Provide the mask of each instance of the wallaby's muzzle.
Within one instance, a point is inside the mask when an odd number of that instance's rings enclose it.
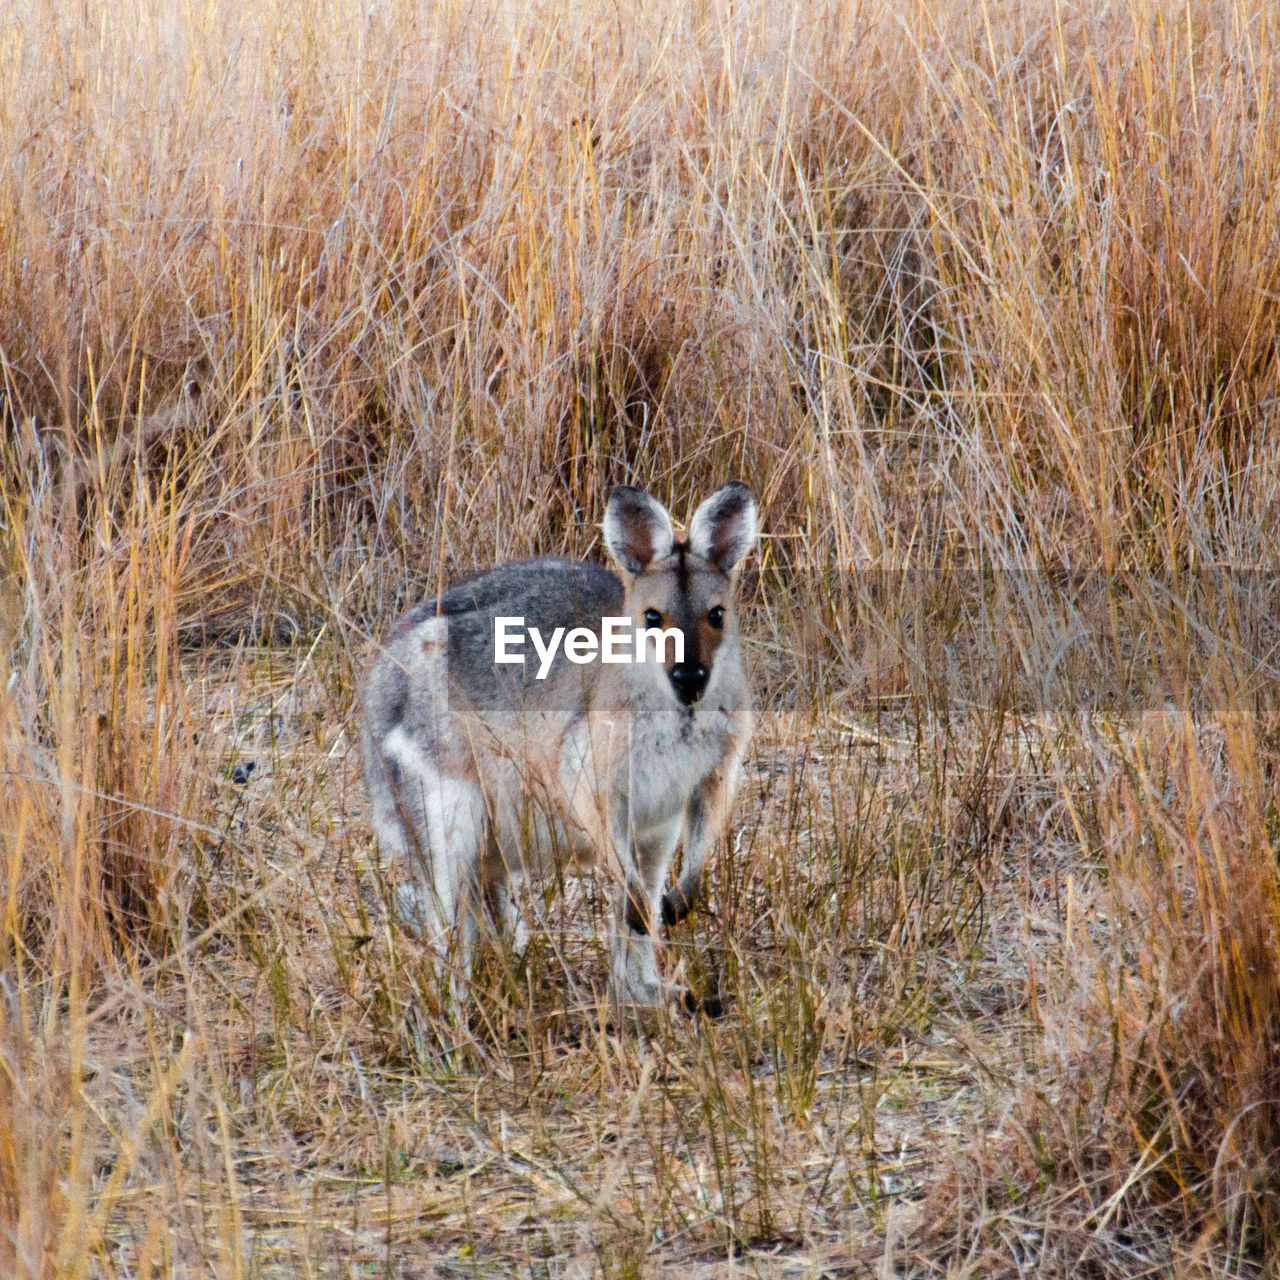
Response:
[[[703,664],[678,664],[671,669],[669,677],[682,703],[691,707],[702,697],[708,681],[709,673]]]

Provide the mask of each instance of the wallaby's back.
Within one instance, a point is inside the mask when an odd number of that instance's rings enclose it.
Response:
[[[468,708],[480,715],[527,710],[530,696],[546,702],[558,695],[566,678],[578,685],[592,677],[596,668],[569,664],[559,649],[546,679],[537,680],[537,662],[503,664],[494,662],[495,620],[500,617],[519,617],[549,638],[557,628],[587,627],[599,632],[602,617],[621,613],[625,589],[617,576],[602,566],[560,558],[545,558],[509,564],[451,586],[437,598],[418,604],[403,615],[387,639],[365,685],[365,723],[376,740],[401,723],[413,731],[422,731],[433,707],[416,705],[423,698],[411,696],[415,689],[434,697],[462,695]],[[442,683],[441,658],[447,663],[447,685]]]

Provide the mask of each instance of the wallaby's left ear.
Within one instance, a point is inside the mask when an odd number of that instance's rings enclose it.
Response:
[[[745,484],[735,481],[718,488],[696,510],[689,526],[689,547],[694,554],[708,561],[723,572],[728,573],[745,558],[755,545],[758,535],[758,510],[755,498]]]
[[[614,560],[629,574],[637,576],[645,571],[650,565],[671,555],[674,543],[674,531],[670,515],[662,504],[641,490],[630,486],[618,486],[611,494],[606,505],[603,527],[605,544]]]

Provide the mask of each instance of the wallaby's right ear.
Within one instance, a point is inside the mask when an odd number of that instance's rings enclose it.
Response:
[[[605,543],[612,558],[631,575],[639,575],[652,563],[671,555],[674,545],[674,528],[669,514],[659,502],[639,489],[629,486],[620,486],[611,493],[606,506],[603,527]]]

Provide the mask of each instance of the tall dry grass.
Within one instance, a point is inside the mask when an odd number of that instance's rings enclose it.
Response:
[[[4,530],[0,987],[0,1273],[30,1275],[404,1271],[426,1256],[495,1275],[567,1255],[610,1275],[785,1249],[820,1272],[909,1248],[895,1200],[937,1181],[931,1230],[910,1246],[921,1268],[1261,1266],[1277,1249],[1275,698],[1277,156],[1275,13],[1266,3],[891,5],[449,3],[185,4],[8,4],[0,53],[0,518]],[[362,652],[404,603],[477,566],[541,551],[589,554],[608,487],[638,481],[680,504],[731,473],[762,493],[767,534],[745,604],[764,716],[760,750],[703,919],[677,935],[674,956],[734,1001],[722,1026],[619,1030],[597,1009],[596,903],[568,887],[525,965],[493,955],[471,1025],[444,1016],[423,958],[386,923],[387,871],[372,862],[347,735]]]

